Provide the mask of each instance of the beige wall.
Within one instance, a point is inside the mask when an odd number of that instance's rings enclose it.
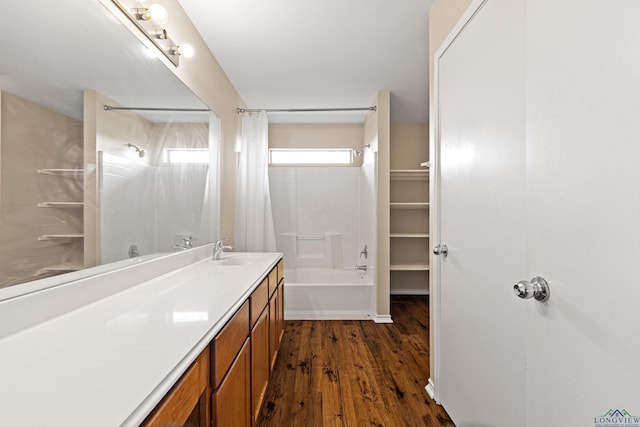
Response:
[[[429,17],[429,90],[431,101],[433,92],[433,59],[435,53],[464,12],[472,2],[474,0],[435,0],[430,10]],[[430,111],[433,111],[433,105],[430,101]]]
[[[428,161],[429,157],[428,142],[428,127],[427,123],[392,123],[390,129],[391,146],[390,159],[390,170],[399,170],[420,169],[420,163]]]
[[[84,91],[84,168],[85,172],[84,189],[84,226],[85,234],[84,245],[85,267],[99,265],[100,251],[99,231],[101,206],[98,197],[97,152],[102,151],[124,158],[132,158],[147,163],[159,156],[148,143],[154,124],[132,111],[105,111],[103,105],[121,106],[114,101],[95,91]],[[129,142],[144,149],[149,153],[141,160],[132,149],[125,145]]]
[[[348,148],[359,149],[363,144],[364,132],[363,125],[359,124],[269,124],[269,148]]]
[[[377,255],[376,278],[376,315],[379,321],[390,315],[390,244],[389,240],[390,228],[390,215],[389,211],[390,193],[390,176],[389,172],[390,160],[390,91],[379,91],[371,104],[377,106],[377,112],[368,113],[364,126],[365,143],[370,144],[373,150],[378,152],[378,188],[377,211],[376,215],[377,219]]]
[[[364,130],[363,125],[359,124],[269,124],[269,148],[345,148],[358,149],[363,146],[364,134]],[[361,165],[362,159],[355,159],[354,165],[357,166]]]
[[[82,233],[82,209],[39,208],[37,204],[45,202],[82,202],[81,174],[71,177],[56,176],[36,173],[40,169],[82,169],[82,123],[4,91],[0,103],[1,119],[0,131],[1,137],[0,222],[0,287],[20,283],[49,275],[45,268],[63,264],[82,265],[82,241],[78,239],[58,240],[38,240],[39,236],[50,234],[73,234]]]

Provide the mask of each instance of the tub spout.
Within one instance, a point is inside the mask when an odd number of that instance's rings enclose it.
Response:
[[[364,265],[356,265],[355,268],[356,270],[367,271],[367,266],[366,264]]]

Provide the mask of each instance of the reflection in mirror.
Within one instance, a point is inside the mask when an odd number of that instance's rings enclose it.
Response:
[[[12,40],[0,46],[0,180],[0,288],[27,282],[102,264],[134,258],[151,257],[212,242],[217,228],[216,216],[218,140],[219,123],[212,113],[157,112],[105,110],[104,105],[138,107],[207,109],[162,62],[148,53],[148,49],[97,1],[69,0],[63,3],[36,0],[29,2],[14,2],[0,6],[0,34],[3,40]],[[64,22],[50,18],[65,13]],[[78,278],[78,272],[68,278]]]
[[[211,156],[208,122],[187,122],[185,118],[176,117],[170,120],[166,117],[163,121],[151,121],[132,111],[105,111],[103,106],[112,102],[98,94],[96,106],[97,198],[96,211],[99,217],[96,234],[99,238],[96,247],[85,246],[86,256],[90,257],[93,250],[97,251],[97,260],[101,264],[139,255],[168,252],[174,250],[186,250],[194,246],[212,241],[211,200],[208,189],[208,175]],[[85,222],[90,223],[91,219],[87,218]]]

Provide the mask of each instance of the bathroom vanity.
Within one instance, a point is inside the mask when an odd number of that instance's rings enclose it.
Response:
[[[284,282],[282,253],[229,253],[220,260],[200,257],[208,249],[199,249],[135,265],[125,271],[108,272],[74,282],[0,300],[0,323],[8,312],[23,313],[13,328],[0,328],[0,425],[137,426],[193,425],[198,426],[250,426],[255,424],[283,334]],[[64,297],[67,302],[63,312],[47,305],[55,306]]]

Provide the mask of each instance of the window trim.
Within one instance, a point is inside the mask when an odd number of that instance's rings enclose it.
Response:
[[[352,166],[354,163],[353,149],[349,148],[269,148],[268,162],[269,166]],[[302,153],[320,153],[337,152],[343,155],[348,155],[348,161],[310,162],[306,161],[292,162],[273,162],[273,154],[278,152],[282,153],[286,152],[295,153],[297,152]]]

